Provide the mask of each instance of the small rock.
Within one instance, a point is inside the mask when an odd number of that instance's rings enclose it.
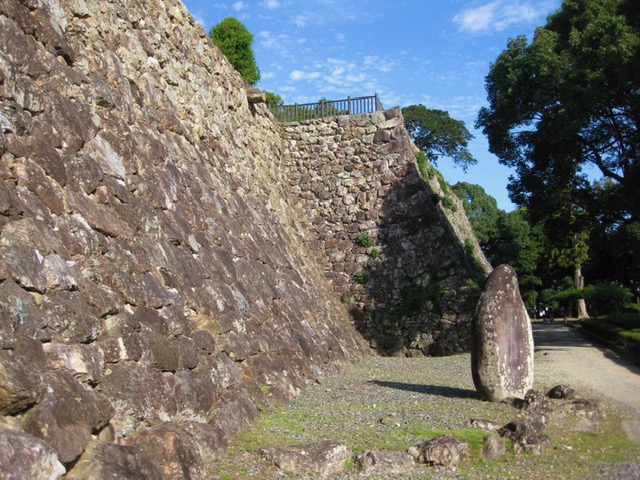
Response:
[[[513,441],[517,452],[529,452],[535,454],[540,454],[551,446],[549,437],[541,433],[545,426],[544,422],[538,417],[534,415],[528,416],[525,415],[507,424],[498,430],[498,434]]]
[[[504,443],[494,431],[484,437],[483,442],[483,449],[482,454],[484,459],[490,460],[499,458],[505,455],[506,451],[506,447]]]
[[[418,463],[427,463],[448,468],[456,465],[469,456],[469,444],[459,441],[450,435],[443,435],[443,436],[417,443],[410,448],[408,452]]]
[[[263,457],[272,462],[282,470],[296,474],[324,478],[341,473],[344,468],[345,462],[350,458],[351,454],[347,446],[333,441],[327,441],[315,444],[279,447],[270,447],[259,450]]]
[[[575,397],[576,393],[575,389],[569,386],[560,384],[553,387],[547,394],[548,397],[554,399],[571,399]]]
[[[371,450],[364,453],[356,455],[355,460],[358,469],[361,473],[369,475],[397,475],[405,473],[415,468],[415,459],[409,454],[404,452]]]
[[[471,427],[478,428],[487,431],[497,431],[501,427],[498,423],[488,420],[480,419],[476,419],[472,418],[469,423]]]

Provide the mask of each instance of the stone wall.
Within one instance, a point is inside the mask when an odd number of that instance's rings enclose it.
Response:
[[[464,216],[462,205],[436,171],[428,165],[420,172],[416,158],[417,149],[408,136],[400,109],[396,108],[384,112],[320,119],[285,125],[283,129],[287,145],[287,169],[292,192],[298,200],[295,205],[309,234],[307,248],[317,257],[325,276],[349,306],[359,329],[374,347],[387,354],[419,355],[458,352],[469,348],[471,312],[480,293],[476,280],[482,280],[490,269]]]
[[[282,127],[261,104],[248,104],[246,85],[177,0],[4,0],[0,5],[0,425],[0,471],[23,478],[135,478],[211,478],[210,461],[223,453],[228,439],[268,404],[289,400],[306,384],[370,352],[353,322],[370,341],[390,352],[450,351],[464,347],[471,289],[466,267],[475,247],[460,208],[456,214],[437,202],[447,197],[434,177],[422,182],[399,111]],[[353,243],[361,232],[369,235],[373,244],[366,248]]]
[[[288,400],[308,382],[353,361],[367,350],[345,309],[304,247],[304,235],[284,186],[282,163],[286,155],[279,128],[262,106],[248,105],[244,83],[178,0],[3,0],[0,7],[0,470],[19,478],[56,478],[67,470],[70,478],[212,478],[206,463],[225,450],[226,440],[269,403]]]

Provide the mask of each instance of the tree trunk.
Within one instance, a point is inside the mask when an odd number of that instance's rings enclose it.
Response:
[[[586,303],[584,298],[577,298],[576,301],[577,319],[586,318],[590,318],[587,312]],[[578,290],[584,290],[584,278],[581,273],[581,266],[576,266],[574,272],[574,287]]]

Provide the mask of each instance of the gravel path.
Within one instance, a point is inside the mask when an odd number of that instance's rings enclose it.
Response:
[[[554,323],[550,324],[534,323],[535,352],[535,375],[542,381],[561,378],[563,382],[591,392],[591,397],[604,399],[618,405],[626,411],[628,416],[623,425],[628,436],[640,444],[640,368],[621,358],[609,349],[603,348],[575,329],[563,324]]]
[[[212,477],[226,480],[256,478],[262,479],[305,478],[293,475],[287,476],[260,458],[258,449],[266,446],[308,444],[330,439],[343,442],[356,452],[377,449],[404,451],[416,441],[454,431],[480,444],[485,432],[469,429],[469,419],[474,418],[488,419],[502,425],[516,417],[517,411],[511,406],[481,401],[476,395],[471,377],[469,354],[448,357],[411,359],[370,357],[341,374],[311,385],[295,401],[264,413],[258,421],[232,443],[227,457],[212,467]],[[536,325],[536,388],[543,391],[559,383],[574,385],[582,396],[603,398],[607,404],[619,405],[596,435],[576,435],[567,424],[546,427],[554,448],[539,456],[517,455],[504,461],[475,463],[472,469],[462,464],[458,470],[444,471],[421,465],[413,473],[388,478],[475,479],[484,478],[623,479],[640,478],[640,447],[629,443],[620,430],[619,414],[631,425],[640,415],[640,373],[608,353],[595,347],[578,333],[563,325]],[[362,478],[352,473],[340,478]]]
[[[611,351],[599,346],[575,329],[563,324],[550,324],[534,323],[535,351],[535,374],[542,380],[564,378],[563,382],[593,391],[598,395],[619,404],[640,418],[640,368],[626,361]]]

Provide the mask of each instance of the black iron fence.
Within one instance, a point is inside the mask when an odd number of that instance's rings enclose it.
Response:
[[[318,118],[341,115],[349,115],[367,113],[383,110],[383,107],[379,99],[377,94],[372,96],[360,97],[350,97],[340,100],[329,100],[323,99],[315,103],[287,105],[269,105],[269,108],[273,115],[281,122],[294,122]]]

